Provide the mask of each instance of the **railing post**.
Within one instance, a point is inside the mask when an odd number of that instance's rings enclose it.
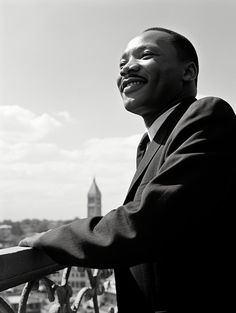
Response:
[[[22,292],[19,305],[18,312],[19,313],[26,313],[26,307],[29,295],[32,289],[32,288],[37,281],[32,281],[27,283],[26,283],[22,291]]]

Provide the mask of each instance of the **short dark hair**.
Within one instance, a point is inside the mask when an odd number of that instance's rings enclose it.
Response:
[[[151,31],[159,31],[167,33],[171,36],[171,40],[175,48],[176,48],[177,54],[180,60],[185,61],[191,61],[195,63],[197,70],[197,74],[198,76],[199,68],[199,63],[197,53],[192,43],[184,36],[172,30],[160,27],[153,27],[145,30],[144,31],[144,32]],[[196,76],[195,83],[197,87],[197,78]]]

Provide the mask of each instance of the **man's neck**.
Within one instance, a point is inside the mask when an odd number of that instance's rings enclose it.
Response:
[[[157,117],[150,127],[147,128],[147,131],[150,141],[152,141],[156,134],[158,130],[166,119],[173,111],[179,104],[179,102],[174,105],[170,106],[169,109],[165,110],[162,114]]]

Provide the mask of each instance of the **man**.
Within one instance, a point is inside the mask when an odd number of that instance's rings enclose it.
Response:
[[[222,99],[211,97],[196,100],[198,69],[198,57],[192,45],[185,37],[164,28],[155,28],[147,30],[129,42],[120,62],[120,74],[118,78],[118,86],[126,109],[143,117],[147,130],[138,148],[137,159],[137,169],[123,205],[103,216],[83,219],[75,222],[23,240],[19,245],[27,245],[43,249],[56,261],[63,264],[99,268],[115,268],[118,307],[119,313],[130,312],[138,313],[169,312],[212,312],[220,308],[226,309],[230,299],[228,280],[231,274],[230,270],[232,230],[231,225],[233,213],[232,192],[235,179],[235,139],[236,119],[232,108]]]

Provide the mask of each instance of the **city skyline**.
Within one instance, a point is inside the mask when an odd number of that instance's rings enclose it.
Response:
[[[221,97],[228,101],[236,112],[236,101],[234,89],[236,81],[236,66],[234,60],[236,45],[233,39],[236,25],[236,5],[234,1],[228,0],[222,2],[215,0],[181,0],[177,2],[172,0],[132,0],[128,1],[94,0],[34,0],[0,0],[0,17],[2,25],[0,32],[0,214],[0,220],[6,219],[21,220],[25,218],[70,219],[87,216],[87,193],[94,176],[103,196],[102,214],[106,213],[122,204],[124,198],[135,170],[135,157],[137,144],[145,129],[142,119],[125,111],[116,86],[119,59],[128,41],[148,27],[160,26],[172,29],[183,34],[192,41],[199,55],[200,63],[200,72],[198,90],[198,97],[211,95]]]

